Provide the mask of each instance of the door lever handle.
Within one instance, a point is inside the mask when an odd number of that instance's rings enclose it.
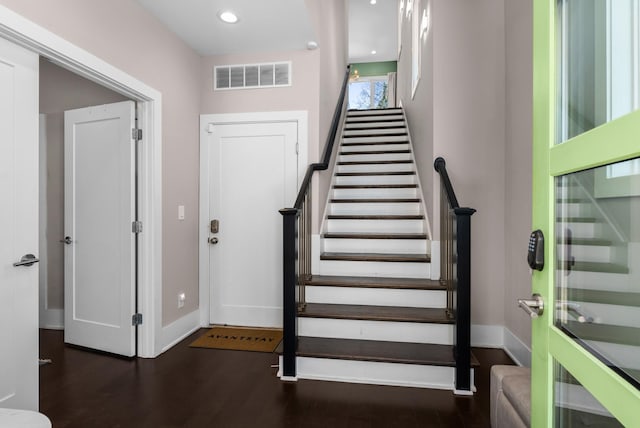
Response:
[[[23,256],[19,262],[13,263],[14,268],[15,267],[24,266],[31,266],[34,264],[39,262],[40,260],[37,258],[32,254],[27,254]]]
[[[518,306],[522,308],[531,318],[536,318],[542,315],[544,311],[544,303],[542,298],[543,297],[536,293],[537,294],[533,294],[531,299],[518,299]]]
[[[72,240],[70,236],[67,236],[63,239],[59,240],[59,242],[64,243],[68,245],[72,244],[73,241]]]

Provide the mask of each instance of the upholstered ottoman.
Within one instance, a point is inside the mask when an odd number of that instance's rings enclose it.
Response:
[[[491,413],[491,422],[492,428],[525,428],[530,427],[531,415],[531,373],[529,368],[514,366],[499,365],[491,367],[491,395],[490,399]]]

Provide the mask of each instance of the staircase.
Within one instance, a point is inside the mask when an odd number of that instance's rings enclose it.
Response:
[[[321,235],[319,264],[313,268],[314,274],[300,281],[304,298],[297,306],[297,343],[296,354],[297,378],[449,389],[454,390],[454,319],[451,311],[447,310],[447,289],[440,281],[431,280],[431,266],[429,233],[411,145],[402,109],[348,111],[344,123]]]

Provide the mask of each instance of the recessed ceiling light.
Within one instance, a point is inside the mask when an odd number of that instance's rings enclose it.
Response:
[[[372,50],[371,53],[373,55],[374,55],[378,52],[376,50]]]
[[[222,11],[218,13],[218,16],[223,22],[232,24],[238,22],[238,18],[236,14],[230,11]]]
[[[377,0],[370,0],[370,3],[371,5],[375,5],[377,2]]]

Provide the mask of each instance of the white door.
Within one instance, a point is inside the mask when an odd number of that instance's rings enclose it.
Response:
[[[38,264],[27,266],[13,266],[26,254],[38,255],[38,55],[0,39],[0,203],[2,207],[0,211],[0,407],[38,410]]]
[[[209,192],[209,221],[218,219],[219,227],[218,233],[210,233],[210,237],[217,239],[217,244],[209,244],[210,270],[210,323],[249,326],[277,327],[282,325],[282,217],[278,210],[292,205],[297,191],[297,122],[292,122],[215,125],[209,135],[209,169],[210,173]]]
[[[135,356],[135,328],[132,324],[132,316],[135,311],[135,235],[132,231],[132,223],[135,219],[135,142],[131,136],[135,121],[135,104],[130,101],[65,111],[65,233],[67,241],[65,248],[65,342],[72,344],[126,356]]]

